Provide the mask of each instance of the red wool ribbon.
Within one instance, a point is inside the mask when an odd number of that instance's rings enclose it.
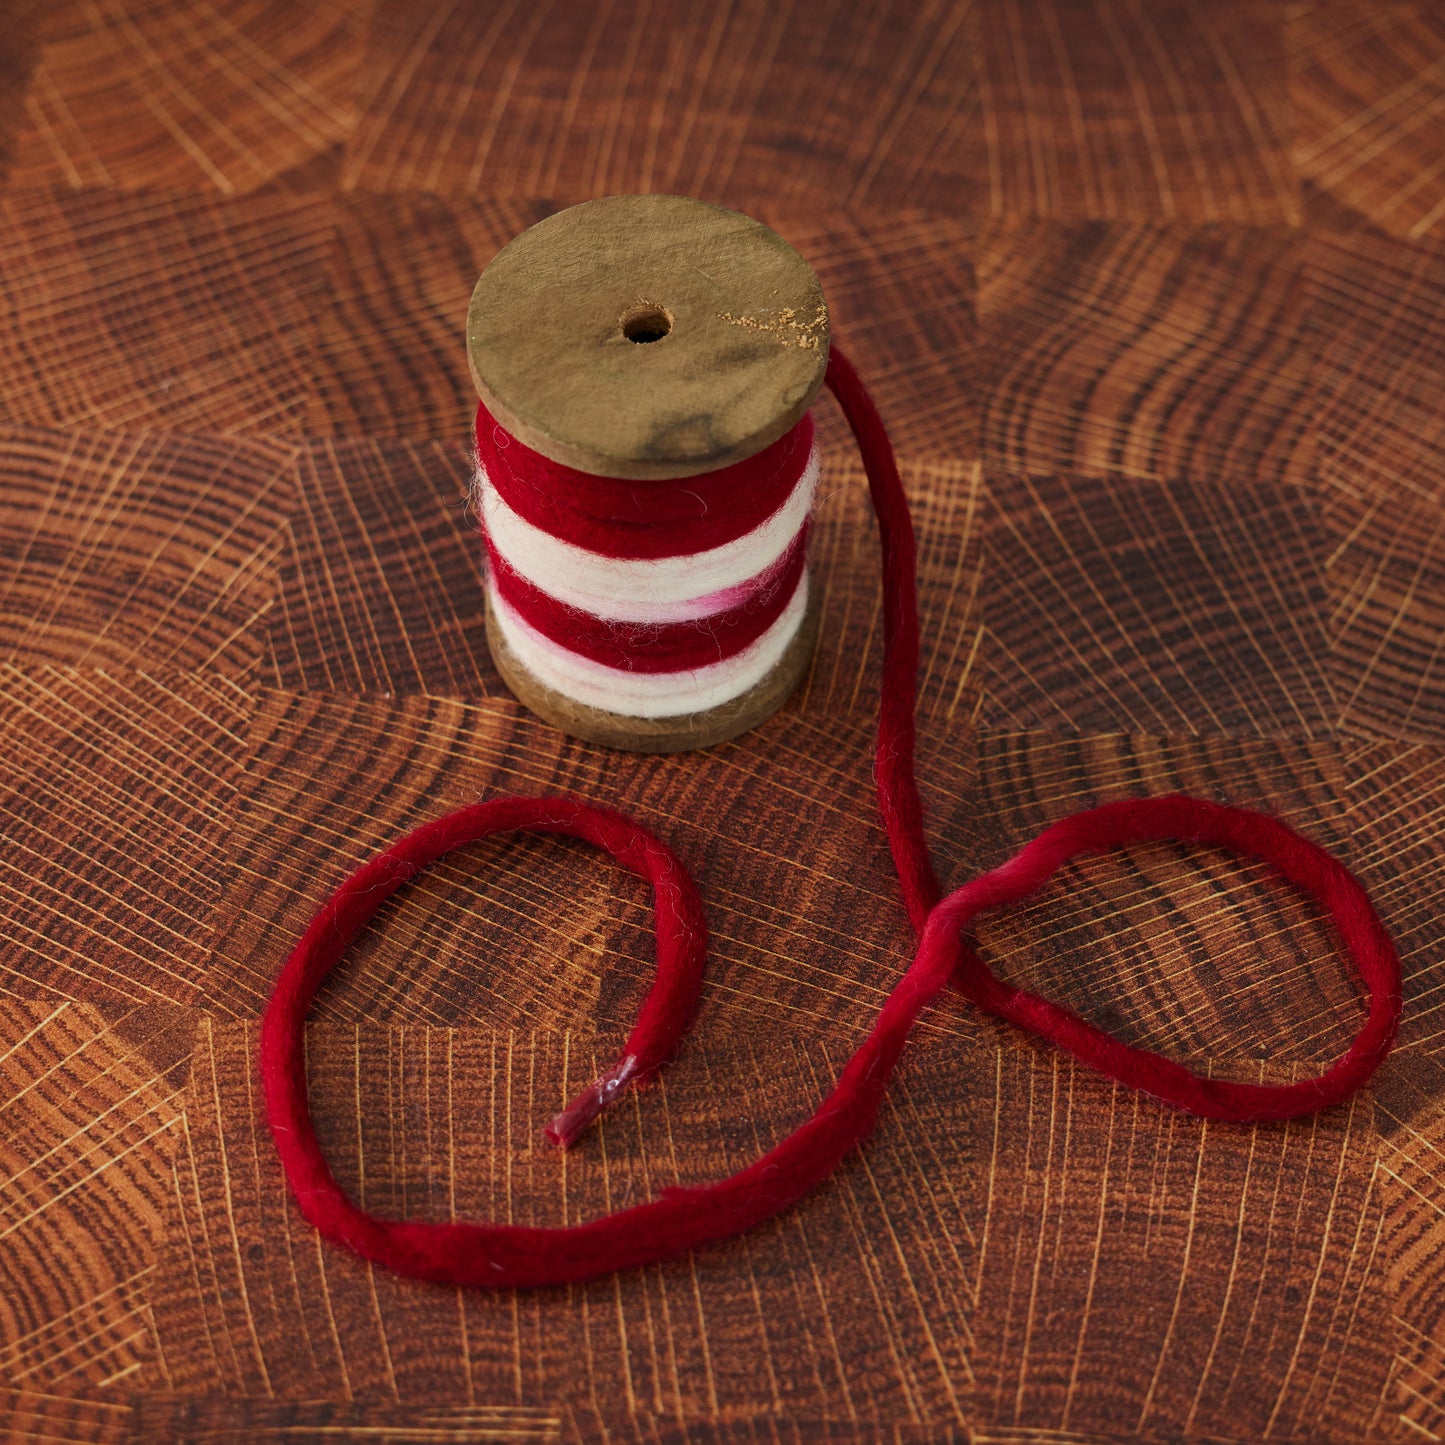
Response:
[[[492,581],[501,596],[525,622],[564,648],[607,666],[647,673],[662,673],[701,667],[735,655],[759,638],[778,619],[794,595],[806,568],[806,524],[778,561],[739,590],[747,593],[741,602],[703,618],[679,623],[655,624],[616,621],[585,612],[555,598],[516,571],[484,533],[484,542]]]
[[[284,964],[262,1022],[260,1062],[268,1119],[286,1177],[302,1213],[325,1237],[394,1270],[438,1283],[496,1288],[560,1284],[654,1262],[740,1233],[796,1203],[872,1131],[887,1084],[918,1014],[950,981],[975,1003],[1043,1037],[1108,1076],[1203,1117],[1240,1122],[1286,1119],[1342,1102],[1364,1083],[1390,1050],[1401,1011],[1400,965],[1393,945],[1358,879],[1322,849],[1271,817],[1182,796],[1116,801],[1053,823],[1002,865],[943,897],[926,848],[914,766],[914,701],[918,656],[914,536],[885,427],[852,365],[834,349],[827,380],[851,425],[864,461],[882,541],[885,645],[875,770],[882,817],[919,947],[868,1034],[813,1117],[739,1173],[699,1188],[668,1188],[656,1199],[580,1225],[557,1228],[383,1220],[358,1209],[338,1184],[318,1145],[307,1102],[304,1044],[305,1017],[317,989],[385,898],[452,849],[499,832],[556,832],[588,841],[652,883],[656,910],[657,973],[618,1062],[554,1120],[548,1136],[565,1147],[629,1082],[646,1080],[672,1054],[691,1021],[701,988],[707,936],[701,900],[681,861],[651,834],[612,810],[572,798],[503,798],[466,806],[412,831],[351,875],[326,902]],[[1062,1006],[1000,980],[962,935],[978,914],[1028,898],[1072,858],[1160,839],[1211,845],[1262,861],[1328,912],[1369,999],[1365,1022],[1346,1053],[1322,1075],[1287,1085],[1260,1085],[1199,1077],[1174,1061],[1116,1040]]]
[[[565,466],[537,453],[506,432],[480,403],[475,425],[478,460],[490,484],[511,510],[548,535],[606,557],[650,560],[702,552],[731,542],[762,524],[779,509],[805,472],[815,431],[810,415],[759,454],[727,467],[662,485],[655,481],[606,478]]]

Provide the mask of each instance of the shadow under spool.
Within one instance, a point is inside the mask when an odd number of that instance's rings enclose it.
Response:
[[[489,264],[474,289],[467,324],[469,366],[479,395],[497,421],[518,439],[550,460],[600,476],[634,479],[662,487],[743,461],[776,441],[800,421],[823,384],[829,349],[828,313],[816,274],[777,233],[743,215],[699,200],[666,195],[627,195],[590,201],[555,214],[514,238]],[[705,711],[649,718],[614,713],[570,699],[537,679],[507,644],[493,614],[487,628],[492,657],[507,686],[529,710],[575,737],[633,751],[676,752],[708,747],[755,726],[781,707],[808,669],[817,637],[816,603],[810,605],[803,623],[772,670],[746,693]]]

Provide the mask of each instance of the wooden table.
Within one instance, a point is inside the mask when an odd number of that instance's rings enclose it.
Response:
[[[1445,1144],[1439,822],[1445,803],[1445,256],[1445,24],[1433,7],[1390,0],[731,5],[66,0],[9,6],[0,33],[0,828],[0,1384],[11,1439],[573,1440],[1110,1442],[1435,1440],[1445,1433]],[[700,756],[631,758],[568,742],[520,711],[487,660],[469,483],[465,302],[481,266],[511,234],[564,203],[628,189],[693,193],[747,210],[785,233],[820,272],[840,335],[874,387],[899,449],[922,540],[921,777],[937,866],[954,883],[998,861],[1047,820],[1105,798],[1183,790],[1267,809],[1339,853],[1365,877],[1404,954],[1408,1010],[1399,1052],[1355,1104],[1289,1126],[1209,1126],[1128,1094],[950,997],[918,1029],[873,1141],[800,1208],[726,1247],[579,1288],[492,1296],[410,1284],[323,1245],[289,1205],[258,1107],[255,1022],[288,945],[335,880],[403,828],[479,795],[564,789],[619,803],[667,838],[701,877],[715,939],[700,1019],[673,1067],[564,1158],[539,1133],[553,1109],[613,1053],[650,970],[643,891],[583,848],[542,840],[469,849],[391,903],[315,1010],[311,1091],[331,1160],[368,1209],[417,1216],[569,1222],[738,1167],[812,1111],[912,951],[871,797],[870,750],[879,662],[877,553],[855,456],[825,404],[826,496],[815,533],[824,640],[805,689],[766,727]],[[1249,865],[1162,845],[1092,862],[980,935],[1001,968],[1116,1030],[1220,1076],[1275,1079],[1317,1072],[1357,1026],[1358,996],[1319,917]]]

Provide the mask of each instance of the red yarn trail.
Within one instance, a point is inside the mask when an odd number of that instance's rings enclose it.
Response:
[[[875,766],[880,807],[908,913],[920,940],[913,960],[882,1007],[873,1027],[813,1117],[740,1173],[699,1188],[665,1190],[657,1199],[583,1224],[562,1228],[382,1220],[356,1207],[337,1182],[318,1145],[307,1102],[304,1050],[305,1015],[318,987],[386,897],[450,850],[498,832],[558,832],[588,841],[652,883],[656,911],[657,973],[618,1062],[555,1120],[548,1136],[565,1145],[630,1082],[648,1079],[673,1052],[692,1018],[702,985],[707,936],[701,898],[680,859],[646,830],[610,809],[572,798],[502,798],[470,805],[415,829],[352,874],[323,906],[285,962],[262,1021],[260,1059],[268,1119],[289,1185],[302,1212],[325,1237],[391,1269],[441,1283],[502,1288],[565,1283],[656,1261],[735,1235],[788,1207],[821,1182],[872,1130],[885,1089],[918,1014],[950,981],[978,1005],[1038,1034],[1110,1077],[1202,1116],[1241,1122],[1290,1118],[1340,1102],[1361,1086],[1389,1051],[1401,1010],[1400,966],[1395,949],[1359,881],[1330,855],[1274,818],[1183,796],[1117,801],[1053,823],[1002,865],[943,897],[925,843],[914,764],[914,704],[919,644],[913,527],[885,428],[855,369],[835,348],[827,379],[854,432],[864,461],[882,542],[885,634],[883,678]],[[1213,845],[1270,864],[1283,879],[1325,907],[1369,997],[1365,1022],[1346,1053],[1319,1077],[1287,1085],[1259,1085],[1203,1078],[1172,1061],[1114,1039],[1067,1009],[999,979],[962,936],[973,918],[1036,893],[1069,859],[1156,839]]]

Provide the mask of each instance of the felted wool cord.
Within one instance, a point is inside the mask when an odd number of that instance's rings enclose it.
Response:
[[[615,713],[651,718],[703,711],[726,702],[763,680],[783,655],[805,616],[809,592],[807,578],[803,575],[777,619],[755,641],[735,653],[711,663],[670,672],[653,672],[608,666],[561,645],[537,630],[489,583],[488,603],[509,647],[535,677],[549,687],[577,701]]]
[[[672,1053],[692,1018],[702,984],[707,932],[700,899],[683,865],[664,844],[614,811],[570,797],[502,798],[468,805],[415,829],[353,873],[324,904],[283,966],[262,1021],[260,1063],[268,1121],[289,1184],[302,1213],[325,1237],[393,1270],[441,1283],[498,1288],[566,1283],[657,1261],[739,1233],[791,1206],[821,1182],[872,1130],[891,1073],[920,1012],[950,981],[975,1003],[1047,1039],[1107,1076],[1204,1117],[1243,1122],[1292,1118],[1340,1102],[1364,1083],[1389,1051],[1401,1013],[1398,954],[1360,884],[1336,859],[1274,818],[1183,796],[1117,801],[1055,822],[1005,863],[944,896],[927,851],[914,766],[914,705],[919,646],[912,525],[886,431],[855,370],[835,347],[827,379],[852,428],[863,458],[880,532],[883,560],[884,659],[875,766],[880,811],[918,947],[869,1033],[811,1119],[741,1172],[699,1188],[665,1190],[657,1199],[582,1224],[561,1228],[384,1220],[364,1212],[342,1191],[319,1147],[306,1099],[305,1016],[318,988],[384,899],[452,849],[497,833],[532,831],[565,834],[588,841],[652,883],[656,908],[657,974],[616,1064],[555,1119],[548,1136],[565,1146],[631,1082],[649,1079]],[[1260,1085],[1199,1077],[1175,1062],[1112,1038],[1067,1009],[997,978],[963,935],[977,915],[1027,898],[1073,858],[1158,839],[1209,845],[1262,861],[1327,912],[1368,998],[1365,1019],[1345,1055],[1315,1078],[1284,1085]]]
[[[713,611],[669,621],[644,622],[600,616],[569,604],[519,574],[487,538],[489,579],[496,595],[540,634],[593,661],[628,670],[661,673],[706,665],[739,652],[762,636],[783,613],[802,579],[806,561],[806,524],[781,557],[745,584],[713,596]]]
[[[489,607],[511,652],[533,678],[570,700],[616,715],[652,719],[701,713],[732,701],[763,681],[786,652],[806,615],[806,545],[809,509],[817,486],[818,462],[811,414],[758,456],[701,477],[659,483],[595,477],[551,462],[506,432],[481,404],[477,415],[479,509],[487,558]]]
[[[639,558],[594,552],[552,535],[522,518],[502,500],[484,467],[479,467],[476,480],[477,508],[487,537],[518,573],[568,605],[595,615],[625,621],[665,623],[707,616],[729,605],[733,592],[776,563],[798,537],[812,509],[819,473],[817,446],[811,447],[802,473],[777,509],[752,529],[716,546],[672,556]]]
[[[814,444],[814,428],[810,415],[759,454],[729,466],[667,484],[599,476],[560,464],[534,451],[506,432],[480,403],[476,423],[477,463],[508,507],[542,533],[603,556],[627,559],[676,557],[711,550],[752,532],[780,509],[806,471]]]

